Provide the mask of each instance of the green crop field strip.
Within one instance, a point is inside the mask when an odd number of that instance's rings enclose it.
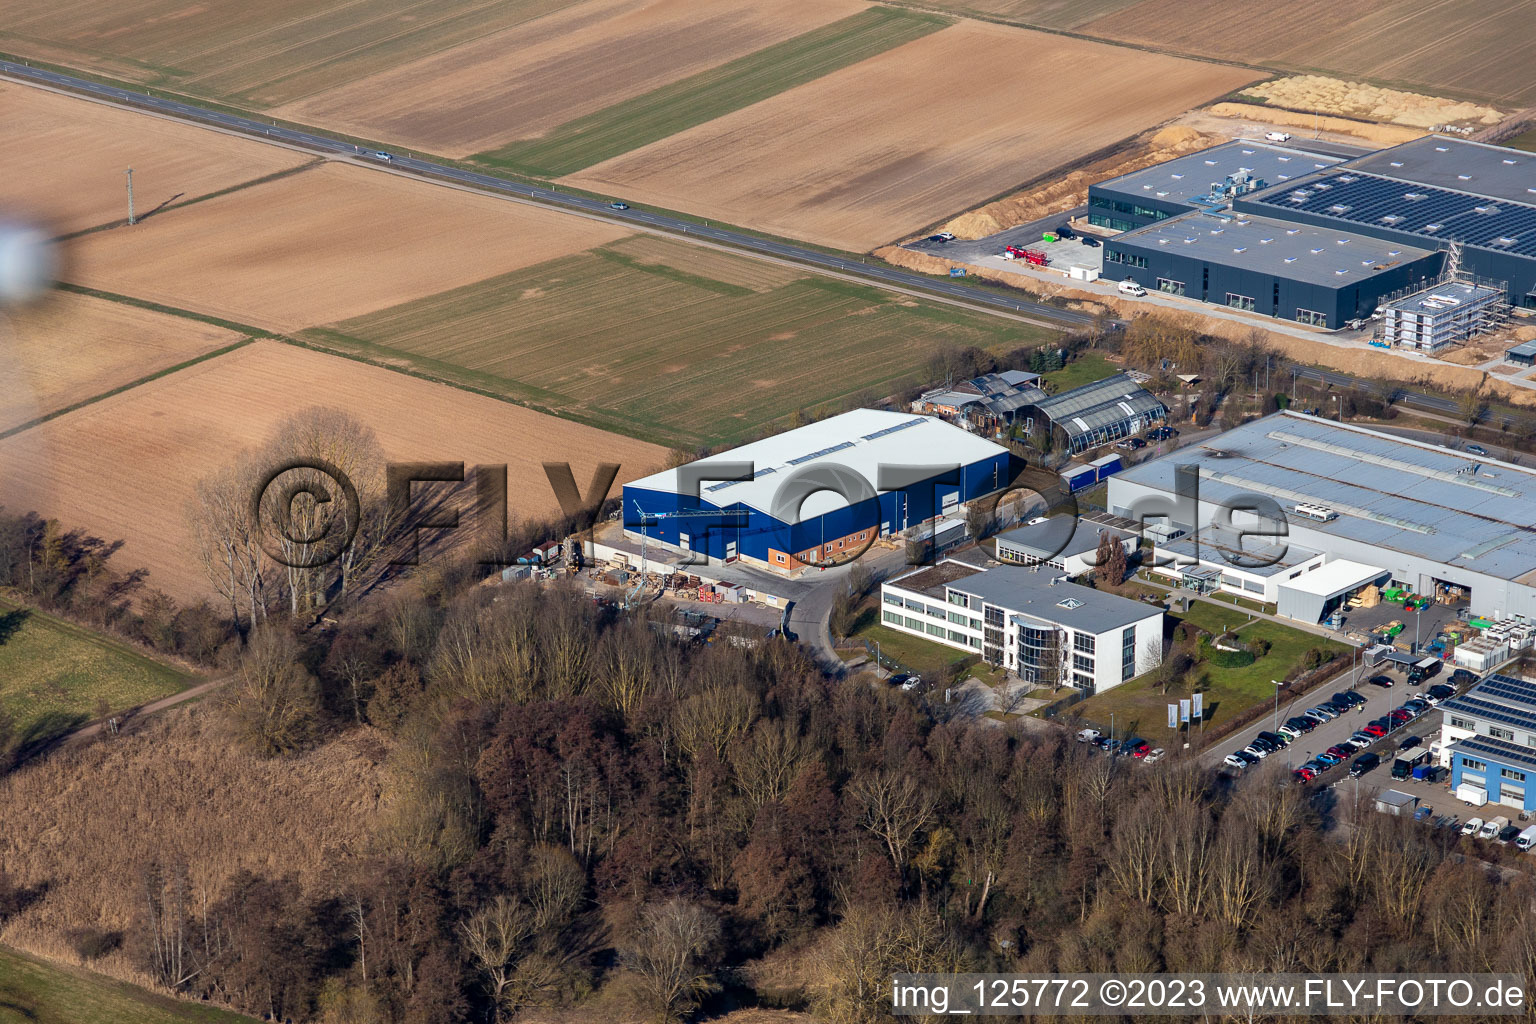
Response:
[[[468,386],[624,434],[669,445],[733,442],[799,410],[861,394],[881,398],[918,376],[928,358],[943,346],[974,346],[1002,352],[1055,337],[1045,329],[685,245],[643,235],[303,334],[305,342]]]
[[[537,139],[522,141],[475,157],[476,161],[539,177],[556,177],[569,174],[714,119],[936,31],[949,23],[940,17],[896,8],[874,7],[844,19],[572,121]]]
[[[186,675],[115,642],[48,615],[0,602],[0,705],[14,717],[21,741],[51,735],[94,717],[102,701],[115,712],[183,690],[190,682]]]
[[[0,948],[0,1024],[204,1024],[253,1024],[254,1019],[215,1008],[170,998],[80,969],[53,965]]]

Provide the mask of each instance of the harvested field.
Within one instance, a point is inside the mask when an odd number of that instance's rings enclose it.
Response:
[[[658,238],[641,236],[304,334],[303,339],[382,362],[394,363],[547,408],[625,434],[690,445],[740,440],[799,410],[865,393],[881,398],[915,377],[932,354],[947,345],[1005,350],[1050,339],[1053,332],[997,318]]]
[[[964,22],[564,179],[574,185],[846,249],[865,250],[908,233],[1253,80],[1250,72],[984,23]],[[1020,53],[1044,51],[1073,74],[1034,78],[1020,73]],[[913,67],[946,68],[942,84],[913,73]]]
[[[162,204],[206,194],[298,166],[310,160],[309,155],[184,124],[26,86],[0,82],[0,120],[13,143],[0,150],[0,202],[6,210],[26,210],[60,233],[76,231],[127,218],[125,168],[133,167],[137,213],[143,216]]]
[[[182,0],[130,0],[109,4],[62,4],[41,0],[8,0],[0,34],[0,50],[98,72],[129,81],[256,107],[273,106],[298,99],[570,6],[574,0],[438,0],[428,5],[415,0],[272,0],[262,3],[206,3],[189,5]]]
[[[55,292],[44,305],[9,315],[8,322],[0,320],[0,376],[7,384],[0,392],[0,432],[45,414],[53,412],[240,340],[240,335],[213,325],[68,292]]]
[[[1219,0],[1145,0],[1073,27],[1087,35],[1303,71],[1313,71],[1477,99],[1502,105],[1523,106],[1536,102],[1536,78],[1530,74],[1531,10],[1530,0],[1488,0],[1475,4],[1448,3],[1443,0],[1397,0],[1367,5],[1318,0],[1233,5]]]
[[[1472,124],[1488,126],[1500,123],[1504,115],[1497,109],[1468,102],[1452,100],[1320,76],[1307,75],[1275,79],[1252,87],[1244,93],[1280,107],[1427,128],[1443,124]]]
[[[552,513],[558,507],[539,466],[544,460],[569,461],[583,488],[598,461],[619,462],[622,482],[644,475],[663,460],[661,448],[488,398],[364,364],[271,341],[260,341],[86,407],[0,441],[0,503],[12,509],[34,509],[104,537],[126,541],[113,564],[150,569],[149,583],[183,600],[210,596],[183,513],[198,480],[228,464],[241,449],[262,444],[286,417],[315,405],[342,409],[373,429],[389,459],[509,464],[509,513],[518,518]]]
[[[768,0],[754,4],[736,0],[589,0],[543,18],[436,53],[274,110],[276,116],[457,158],[540,135],[557,126],[730,61],[860,10],[863,0]]]
[[[960,14],[972,13],[1003,18],[1027,25],[1055,29],[1070,29],[1084,22],[1116,12],[1134,4],[1138,0],[928,0],[927,6],[953,11]]]
[[[283,332],[353,316],[618,239],[625,230],[607,223],[474,194],[344,164],[329,164],[165,214],[134,229],[102,232],[80,238],[66,277],[76,283]]]
[[[541,177],[568,174],[700,125],[874,56],[945,26],[944,19],[895,8],[875,7],[785,41],[570,122],[540,138],[514,144],[476,157],[482,162]]]

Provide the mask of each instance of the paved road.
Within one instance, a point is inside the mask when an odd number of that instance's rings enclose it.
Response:
[[[875,283],[941,295],[982,311],[1026,314],[1070,328],[1090,326],[1097,320],[1092,315],[1017,298],[995,294],[906,271],[878,262],[866,263],[858,258],[833,254],[640,209],[614,210],[604,201],[535,185],[525,184],[418,157],[395,155],[388,165],[398,172],[446,180],[487,194],[505,195],[653,228],[861,277]],[[134,105],[165,115],[339,156],[368,158],[373,151],[317,133],[273,125],[254,118],[231,114],[8,61],[0,61],[0,75],[80,92],[109,101]]]
[[[1398,386],[1392,394],[1393,403],[1460,417],[1461,403],[1455,399],[1421,392]],[[1365,392],[1374,390],[1374,383],[1342,372],[1293,364],[1285,372],[1293,372],[1300,378]],[[1486,416],[1480,421],[1483,425],[1507,428],[1518,425],[1520,421],[1506,415],[1496,420],[1491,416]],[[1323,408],[1322,413],[1333,411]]]

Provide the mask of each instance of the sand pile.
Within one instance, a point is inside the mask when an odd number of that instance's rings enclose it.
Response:
[[[1502,119],[1502,113],[1494,108],[1320,76],[1309,75],[1277,79],[1249,88],[1247,94],[1286,108],[1334,114],[1408,126],[1427,128],[1448,123],[1492,125]]]
[[[956,217],[943,226],[960,239],[975,240],[1085,203],[1089,185],[1104,179],[1144,168],[1180,155],[1212,146],[1226,140],[1183,125],[1171,125],[1143,135],[1118,152],[1036,186],[1032,186]]]

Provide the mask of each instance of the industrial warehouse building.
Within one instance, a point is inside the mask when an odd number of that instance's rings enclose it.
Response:
[[[987,569],[946,560],[882,584],[882,623],[890,628],[980,655],[990,664],[1002,666],[1028,683],[1072,686],[1093,694],[1111,688],[1155,667],[1162,658],[1163,612],[1146,604],[1070,583],[1054,583],[1047,571],[1011,566]]]
[[[1051,430],[1062,447],[1074,455],[1136,434],[1167,419],[1168,410],[1162,402],[1129,376],[1122,373],[1041,399],[1033,407],[1033,426]]]
[[[1233,207],[1236,212],[1273,217],[1333,230],[1350,231],[1409,246],[1436,249],[1459,245],[1459,268],[1484,283],[1499,282],[1510,304],[1536,309],[1536,154],[1436,135],[1423,138],[1332,166],[1289,182],[1234,198]]]
[[[1536,810],[1536,684],[1507,675],[1489,675],[1465,693],[1442,704],[1441,765],[1452,769],[1452,786],[1458,798],[1479,805],[1486,801],[1529,811]]]
[[[1340,163],[1344,157],[1305,150],[1297,146],[1241,141],[1234,141],[1120,176],[1089,186],[1088,219],[1092,225],[1125,231],[1198,210],[1219,208],[1228,204],[1238,190],[1249,190],[1286,182]]]
[[[1536,154],[1441,136],[1430,136],[1371,154],[1348,158],[1259,143],[1232,142],[1089,187],[1089,222],[1124,232],[1105,243],[1103,276],[1134,279],[1143,286],[1274,317],[1337,330],[1399,299],[1386,342],[1429,351],[1458,341],[1501,318],[1508,305],[1536,308]],[[1412,293],[1452,279],[1465,287],[1466,295],[1440,297]]]
[[[1359,590],[1382,582],[1433,595],[1439,585],[1462,590],[1473,614],[1495,619],[1515,617],[1536,620],[1536,533],[1531,530],[1531,510],[1536,507],[1536,470],[1290,411],[1252,421],[1196,446],[1130,468],[1108,481],[1109,512],[1145,523],[1147,534],[1167,544],[1185,537],[1209,537],[1209,530],[1253,530],[1264,526],[1251,510],[1260,497],[1274,502],[1286,519],[1285,549],[1325,555],[1322,566],[1297,563],[1272,583],[1280,614],[1313,623],[1327,617]],[[1243,550],[1276,542],[1250,538]]]
[[[713,457],[633,481],[623,487],[623,526],[633,538],[724,561],[743,558],[784,572],[857,554],[877,536],[896,534],[959,510],[963,503],[1003,490],[1011,478],[1009,450],[936,418],[905,413],[860,409],[764,439]]]
[[[1074,577],[1086,574],[1097,566],[1097,551],[1104,535],[1108,534],[1118,542],[1129,558],[1140,544],[1140,523],[1103,513],[1089,513],[1079,516],[1056,516],[1034,520],[1022,527],[998,534],[994,541],[997,560],[1028,566],[1046,565]]]
[[[1400,290],[1427,285],[1439,273],[1443,260],[1440,254],[1400,243],[1271,218],[1221,212],[1187,214],[1121,235],[1104,243],[1105,276],[1133,278],[1146,288],[1330,329],[1343,327],[1348,320],[1370,316],[1383,297]]]

